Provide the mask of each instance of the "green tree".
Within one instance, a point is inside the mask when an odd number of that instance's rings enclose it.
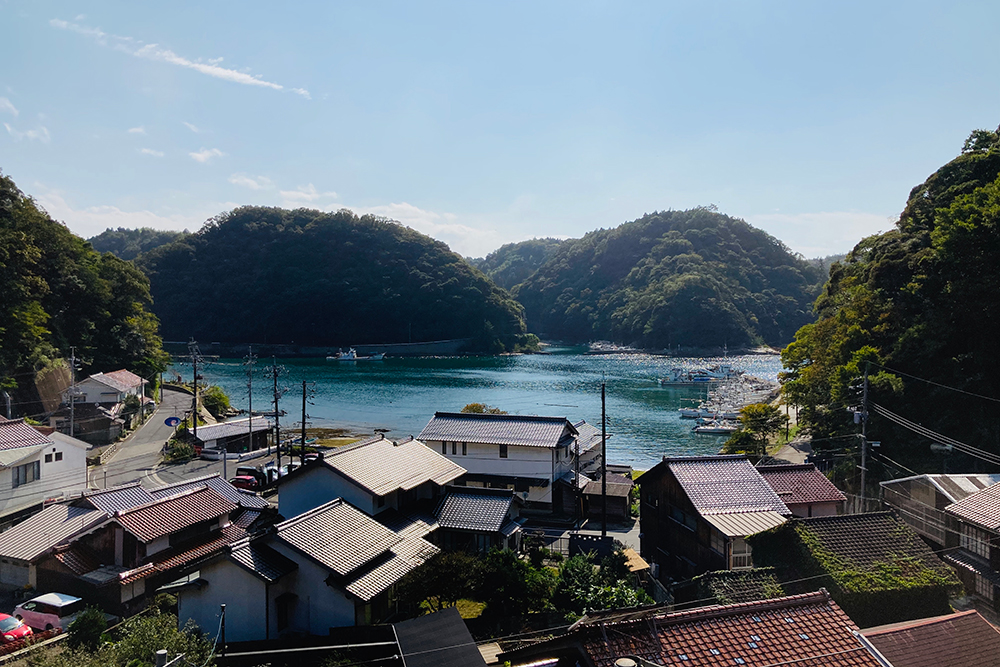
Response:
[[[449,606],[454,606],[457,601],[474,595],[480,576],[481,565],[479,559],[464,552],[442,552],[437,553],[403,578],[398,587],[400,599],[415,608],[426,602],[434,612]]]
[[[81,612],[67,628],[67,646],[71,649],[84,648],[90,651],[94,651],[101,645],[103,634],[107,628],[107,620],[103,612],[95,607],[88,607]]]
[[[508,414],[507,412],[495,407],[482,403],[471,403],[464,406],[461,411],[463,413],[486,414]]]
[[[553,597],[553,605],[559,610],[580,615],[590,607],[599,591],[600,579],[594,565],[588,557],[580,553],[566,560],[560,565],[558,580]]]
[[[203,406],[217,419],[221,418],[230,410],[230,401],[228,396],[221,387],[213,385],[207,388],[204,392],[200,392]]]

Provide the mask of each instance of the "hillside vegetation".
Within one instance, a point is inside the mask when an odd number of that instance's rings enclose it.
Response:
[[[331,213],[302,209],[291,211],[277,208],[241,207],[209,221],[200,231],[140,256],[138,262],[150,278],[156,314],[160,317],[164,337],[175,340],[197,339],[209,341],[282,343],[329,346],[473,338],[472,350],[494,352],[513,349],[525,340],[522,307],[446,245],[398,223],[373,216],[359,217],[347,210]]]
[[[186,230],[181,232],[148,228],[129,229],[120,227],[116,229],[109,228],[100,234],[88,239],[94,249],[100,252],[109,252],[124,260],[134,260],[139,254],[150,251],[158,247],[178,240],[190,233]]]
[[[0,355],[0,387],[30,386],[33,373],[68,356],[73,345],[87,372],[108,371],[125,367],[147,378],[164,367],[165,358],[157,331],[157,321],[148,310],[150,299],[148,279],[134,265],[109,254],[96,253],[89,244],[52,219],[8,178],[0,174]]]
[[[819,268],[792,254],[780,241],[738,219],[704,208],[654,213],[612,229],[594,231],[580,239],[564,241],[535,273],[513,289],[514,296],[525,306],[529,328],[536,333],[572,342],[606,339],[653,348],[667,348],[679,345],[700,347],[721,346],[739,347],[764,343],[780,346],[790,341],[797,329],[813,319],[812,305],[824,277]]]
[[[488,254],[485,258],[471,259],[471,263],[483,272],[502,288],[510,290],[525,280],[544,264],[564,240],[552,238],[543,238],[507,244]]]
[[[782,354],[787,369],[784,390],[789,399],[802,406],[800,417],[815,435],[822,437],[856,431],[849,407],[861,405],[860,380],[867,363],[871,374],[870,399],[910,420],[981,449],[1000,455],[1000,421],[996,405],[1000,395],[1000,357],[997,353],[1000,302],[1000,132],[977,130],[967,140],[960,155],[913,189],[894,230],[862,240],[844,260],[832,266],[829,279],[817,303],[818,321],[803,327]],[[963,459],[957,452],[948,455],[950,464],[930,452],[931,440],[897,429],[883,417],[872,416],[870,432],[872,439],[884,438],[882,451],[890,458],[919,469],[940,472],[943,466],[962,471],[987,468],[983,460]]]

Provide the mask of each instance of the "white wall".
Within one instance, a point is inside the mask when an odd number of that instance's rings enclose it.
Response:
[[[370,516],[375,513],[374,498],[367,492],[321,464],[316,464],[310,468],[289,477],[280,483],[278,497],[279,511],[285,518],[291,518],[324,504],[336,498],[342,498]],[[376,508],[382,510],[387,508]]]
[[[186,588],[178,593],[178,612],[179,626],[183,627],[189,619],[194,621],[203,632],[214,638],[219,626],[220,604],[226,604],[226,640],[232,642],[265,639],[265,620],[267,616],[264,582],[227,558],[223,558],[201,568],[201,577],[210,582],[200,590]],[[273,618],[275,612],[273,608],[269,611]]]
[[[517,446],[513,445],[508,446],[508,458],[500,458],[498,445],[467,443],[467,454],[463,456],[461,442],[456,449],[458,454],[452,455],[450,443],[445,456],[450,460],[462,466],[470,473],[500,475],[512,477],[526,477],[550,480],[547,487],[529,487],[527,501],[548,503],[552,503],[553,459],[554,455],[552,449],[545,447]],[[442,453],[442,443],[438,441],[426,441],[426,445],[438,453]]]
[[[297,571],[281,579],[287,590],[297,595],[297,601],[289,615],[289,631],[306,633],[316,635],[328,635],[331,627],[353,626],[355,622],[355,604],[340,587],[326,585],[325,581],[331,572],[276,539],[268,542],[268,546],[299,564]],[[272,600],[276,595],[272,591]],[[274,613],[272,608],[272,623]]]
[[[14,464],[18,466],[36,461],[40,461],[40,478],[13,489],[13,468],[0,468],[0,515],[5,514],[37,504],[49,498],[64,498],[87,488],[87,471],[86,456],[88,445],[79,440],[60,433],[54,433],[48,437],[53,441],[36,454]],[[56,454],[62,454],[62,461],[55,461]],[[51,462],[45,463],[46,455],[51,455]]]

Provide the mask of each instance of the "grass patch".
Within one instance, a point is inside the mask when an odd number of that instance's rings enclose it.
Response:
[[[467,620],[477,618],[481,615],[486,605],[486,603],[465,599],[461,599],[456,602],[455,606],[458,610],[462,618]],[[435,606],[431,603],[430,599],[421,602],[420,607],[421,614],[426,614],[433,613]],[[434,602],[436,602],[436,598],[433,598]]]
[[[325,448],[336,447],[340,447],[358,441],[361,437],[354,433],[349,429],[341,428],[315,427],[306,429],[306,433],[307,439],[316,439],[312,446]]]

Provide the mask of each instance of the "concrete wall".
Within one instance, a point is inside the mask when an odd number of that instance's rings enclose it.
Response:
[[[226,604],[226,641],[239,642],[266,638],[267,601],[265,597],[265,585],[263,581],[225,557],[201,568],[201,577],[209,582],[201,590],[185,589],[177,595],[179,627],[183,627],[189,619],[195,622],[202,632],[214,638],[219,626],[220,604]]]
[[[337,498],[342,498],[368,515],[374,515],[376,509],[381,511],[389,507],[376,508],[374,498],[367,492],[321,464],[316,464],[308,469],[289,477],[279,485],[279,511],[285,518],[292,518]]]
[[[329,585],[325,583],[331,572],[278,540],[272,540],[268,545],[283,555],[298,563],[298,571],[288,575],[281,580],[287,591],[297,595],[297,601],[289,611],[289,631],[317,635],[328,635],[330,627],[355,626],[355,603],[338,587]],[[272,599],[277,596],[272,590]]]
[[[86,443],[59,433],[54,433],[49,437],[53,442],[34,455],[15,464],[17,466],[39,461],[39,479],[13,488],[13,468],[0,468],[0,516],[41,503],[46,499],[66,497],[87,488]],[[55,461],[57,453],[63,455],[60,461]],[[50,461],[46,462],[46,455],[50,455]]]

